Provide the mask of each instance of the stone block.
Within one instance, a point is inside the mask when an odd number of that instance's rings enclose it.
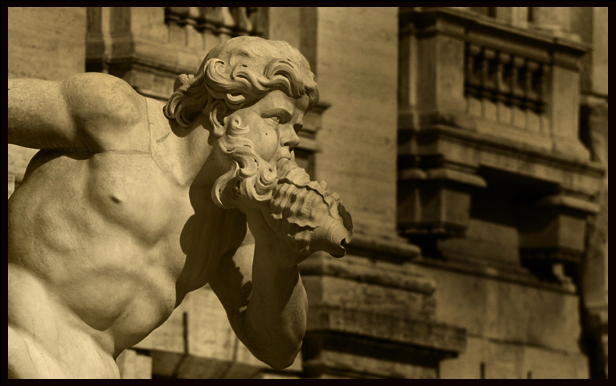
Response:
[[[223,378],[228,370],[231,366],[232,362],[219,360],[206,357],[186,356],[181,361],[176,370],[174,375],[179,379],[219,379]]]
[[[558,292],[548,289],[481,276],[434,267],[420,266],[419,272],[423,275],[430,276],[439,283],[435,296],[437,305],[435,319],[442,323],[451,324],[467,329],[469,336],[482,337],[486,339],[511,342],[571,353],[579,353],[579,340],[581,332],[579,310],[579,297],[572,293]]]
[[[164,7],[131,7],[131,23],[132,31],[136,36],[157,42],[167,42],[169,31],[169,25],[163,22],[165,17],[165,11]]]
[[[498,121],[498,111],[497,104],[494,102],[490,100],[484,99],[483,101],[482,99],[483,109],[483,118],[493,121]]]
[[[185,354],[181,353],[165,351],[154,350],[150,350],[150,355],[152,359],[152,373],[153,377],[158,377],[171,378],[176,376],[176,371],[184,358],[185,358]]]
[[[533,207],[520,208],[519,214],[520,248],[526,254],[531,254],[526,258],[543,258],[556,261],[579,261],[585,248],[586,218],[590,213],[596,213],[598,207],[586,201],[564,196],[548,196]]]
[[[550,103],[553,134],[555,138],[562,137],[577,140],[578,136],[579,122],[579,104],[580,78],[578,72],[555,65],[554,65],[551,72],[551,82],[552,86]]]
[[[333,277],[321,276],[306,276],[303,280],[310,304],[346,308],[353,308],[358,310],[369,311],[381,314],[396,315],[403,317],[414,317],[424,319],[431,319],[434,312],[435,305],[432,296],[425,294],[360,282]]]
[[[275,40],[284,40],[294,47],[300,50],[301,20],[300,15],[301,11],[301,7],[271,7],[267,9],[269,13],[268,39]]]
[[[122,379],[152,379],[152,358],[148,355],[146,355],[131,349],[127,349],[119,355],[116,361],[120,371],[120,375]]]
[[[512,123],[515,127],[523,129],[526,128],[526,116],[525,111],[517,107],[512,107]]]
[[[441,378],[446,379],[581,379],[588,378],[587,358],[582,353],[568,353],[560,351],[547,350],[542,348],[525,346],[509,342],[485,339],[478,337],[469,337],[467,349],[458,358],[446,359],[441,362],[439,372]]]
[[[437,378],[437,373],[434,366],[425,366],[395,361],[388,358],[382,359],[378,357],[363,356],[350,352],[343,352],[322,350],[317,358],[307,361],[306,368],[309,375],[315,375],[316,371],[330,372],[346,374],[353,378],[391,378],[414,379],[433,379]]]
[[[540,131],[543,136],[551,136],[552,134],[552,124],[551,119],[548,114],[543,114],[541,115],[540,116]]]
[[[437,36],[435,43],[437,45],[435,53],[436,55],[434,64],[436,67],[436,105],[438,109],[443,109],[449,111],[463,112],[465,110],[464,91],[464,42],[460,39],[454,38],[447,36]]]
[[[428,170],[424,172],[420,170],[418,175],[412,168],[413,174],[409,174],[404,170],[399,173],[399,190],[398,197],[399,203],[398,224],[405,236],[420,237],[427,235],[442,237],[455,236],[462,234],[468,225],[470,213],[471,195],[472,188],[485,187],[485,180],[473,174],[442,168]]]
[[[482,117],[482,102],[478,99],[470,96],[466,98],[467,102],[467,111],[471,116],[478,117]]]
[[[512,124],[512,111],[511,107],[506,105],[502,103],[498,103],[497,106],[497,110],[498,122],[505,124]]]
[[[526,126],[525,124],[526,129],[532,132],[539,133],[541,132],[540,123],[540,116],[536,113],[532,111],[528,110],[526,112]]]
[[[187,338],[188,350],[191,356],[211,358],[223,361],[232,361],[237,348],[237,339],[228,321],[226,313],[220,302],[211,289],[205,287],[190,294],[190,300],[186,307],[187,313]]]
[[[328,331],[338,336],[357,335],[383,342],[388,342],[395,346],[411,345],[436,351],[441,356],[454,355],[465,348],[465,330],[453,326],[426,320],[408,318],[354,309],[314,304],[308,318],[307,331]]]

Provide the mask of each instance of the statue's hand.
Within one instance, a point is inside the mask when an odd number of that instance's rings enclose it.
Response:
[[[257,245],[264,245],[270,250],[275,249],[277,253],[271,254],[271,258],[276,260],[275,263],[280,267],[290,267],[298,264],[307,258],[311,254],[307,251],[302,251],[294,240],[276,231],[271,224],[271,216],[268,205],[264,205],[258,208],[244,209],[243,211],[247,217],[247,221]]]
[[[296,253],[307,256],[317,251],[324,251],[335,257],[342,257],[346,253],[344,246],[351,240],[353,227],[351,217],[344,207],[337,193],[327,191],[327,184],[323,181],[319,182],[311,181],[308,175],[291,160],[281,166],[283,172],[280,176],[278,183],[273,191],[272,198],[269,202],[269,215],[265,215],[265,220],[271,229],[293,249]]]

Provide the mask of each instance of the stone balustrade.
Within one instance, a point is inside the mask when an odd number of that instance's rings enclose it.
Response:
[[[258,27],[257,15],[258,7],[165,7],[165,22],[179,25],[188,28],[193,28],[199,32],[209,31],[215,34],[223,34],[231,36],[252,35],[260,35],[262,31]]]
[[[480,100],[485,99],[526,110],[540,114],[545,112],[547,91],[547,79],[546,74],[549,69],[548,63],[542,62],[506,52],[485,47],[467,42],[465,54],[465,96]]]

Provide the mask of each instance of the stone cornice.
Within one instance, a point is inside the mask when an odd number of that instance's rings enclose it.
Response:
[[[591,161],[581,161],[572,156],[565,154],[548,152],[538,147],[536,148],[529,144],[522,144],[512,143],[510,140],[471,131],[454,128],[441,124],[436,124],[420,129],[415,127],[404,129],[414,134],[422,136],[428,136],[432,135],[441,136],[461,141],[469,145],[490,151],[498,151],[504,154],[508,154],[518,159],[522,157],[531,159],[535,162],[564,169],[570,172],[584,174],[595,179],[601,179],[605,173],[605,169],[601,164]],[[411,146],[408,142],[398,145],[398,155],[413,155]]]
[[[547,32],[533,28],[524,28],[508,24],[498,19],[488,17],[470,12],[453,9],[446,7],[415,7],[405,9],[401,7],[400,26],[401,36],[410,33],[415,34],[419,37],[426,37],[438,34],[457,38],[497,50],[503,49],[510,54],[518,55],[542,62],[552,62],[568,68],[578,69],[577,59],[591,49],[591,45],[555,36]]]

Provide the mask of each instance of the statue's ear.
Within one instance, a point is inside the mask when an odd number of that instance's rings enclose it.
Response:
[[[225,103],[222,101],[214,101],[209,111],[209,119],[212,126],[212,132],[216,138],[221,137],[225,132],[224,118],[228,110]]]

